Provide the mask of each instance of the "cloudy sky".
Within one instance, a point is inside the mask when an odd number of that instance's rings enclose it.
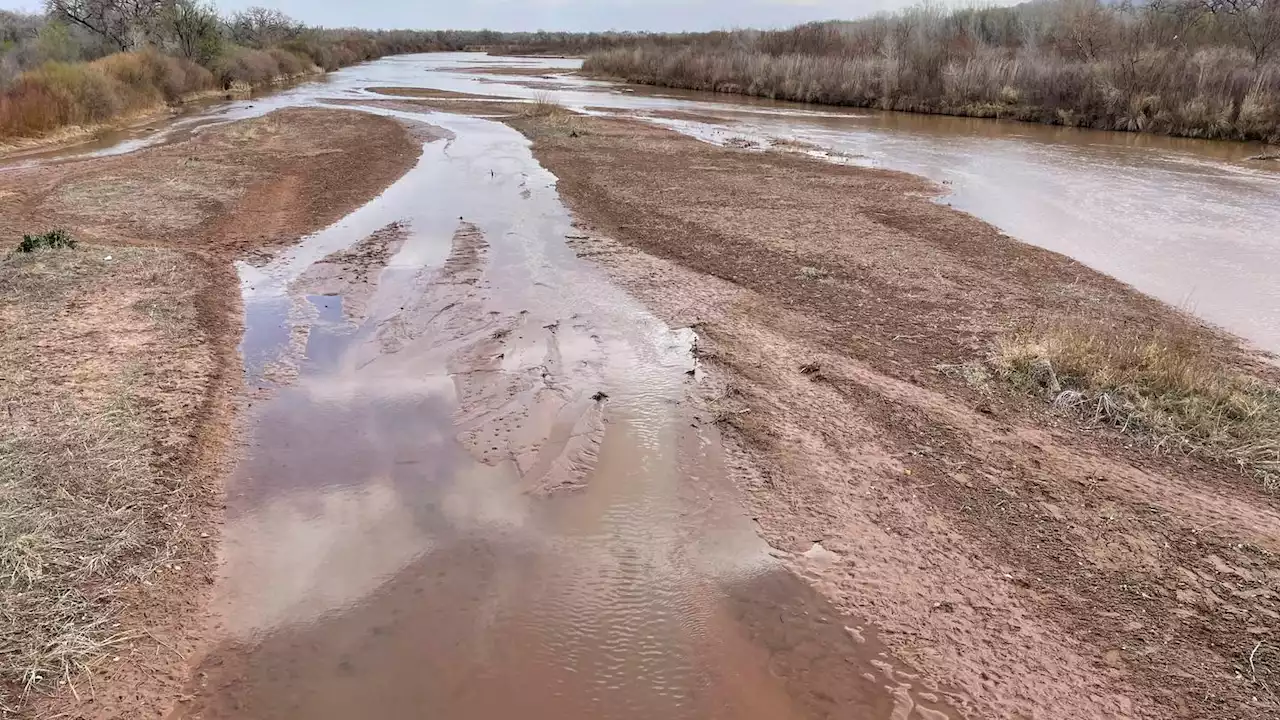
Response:
[[[429,0],[421,3],[410,0],[215,0],[214,5],[227,12],[253,5],[277,8],[296,18],[313,25],[377,28],[539,30],[699,30],[743,27],[788,26],[812,20],[858,17],[911,4],[915,0]],[[0,0],[0,8],[34,11],[41,6],[40,0]]]

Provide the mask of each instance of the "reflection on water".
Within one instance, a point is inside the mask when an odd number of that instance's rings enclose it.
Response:
[[[577,257],[564,241],[573,220],[556,195],[554,178],[536,163],[523,136],[498,123],[437,113],[379,111],[443,127],[451,139],[428,144],[421,161],[381,197],[259,267],[241,264],[249,364],[280,363],[301,352],[296,382],[256,396],[249,448],[230,489],[221,612],[232,637],[201,667],[194,716],[206,718],[605,718],[818,718],[833,713],[882,718],[917,702],[903,677],[873,675],[889,658],[881,646],[857,643],[837,624],[813,622],[810,613],[837,614],[780,566],[737,505],[714,430],[694,430],[681,404],[692,365],[690,330],[672,331]],[[344,316],[342,295],[299,295],[292,287],[311,264],[393,221],[402,222],[407,238],[378,281],[367,318],[356,324]]]

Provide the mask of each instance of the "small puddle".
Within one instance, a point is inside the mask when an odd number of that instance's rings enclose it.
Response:
[[[250,382],[258,382],[264,377],[270,364],[287,352],[290,344],[291,327],[289,322],[290,304],[288,298],[274,297],[245,303],[245,328],[240,347],[247,377]]]
[[[427,144],[418,166],[373,202],[259,267],[240,265],[246,312],[245,353],[248,382],[259,390],[251,419],[249,449],[229,489],[220,613],[230,638],[203,663],[179,717],[226,718],[682,718],[957,717],[942,694],[894,668],[887,653],[781,565],[740,510],[714,428],[696,427],[684,405],[693,366],[691,331],[673,331],[576,257],[563,240],[573,229],[549,174],[534,162],[524,137],[502,125],[470,118],[428,113],[417,118],[447,130],[448,139]],[[306,293],[305,274],[394,222],[405,234],[356,320],[352,292]],[[296,369],[284,383],[267,378],[262,369],[274,363]]]

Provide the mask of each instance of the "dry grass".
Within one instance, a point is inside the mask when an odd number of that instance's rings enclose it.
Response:
[[[1081,320],[1041,325],[1002,339],[990,360],[997,374],[1023,391],[1044,395],[1058,407],[1080,413],[1092,421],[1104,423],[1145,439],[1161,450],[1194,454],[1232,464],[1262,480],[1270,490],[1280,487],[1280,388],[1237,372],[1209,349],[1207,341],[1192,332],[1161,328],[1145,332],[1122,331]]]
[[[0,259],[0,414],[0,603],[0,705],[14,712],[32,696],[68,683],[79,696],[88,692],[81,674],[146,631],[130,622],[131,608],[162,585],[158,578],[203,551],[193,519],[196,504],[208,501],[208,489],[186,483],[183,462],[213,365],[209,344],[198,324],[195,298],[207,282],[185,254],[165,250],[84,246],[75,250],[37,250]]]
[[[293,52],[276,48],[261,50],[246,48],[237,48],[221,56],[214,64],[212,69],[220,87],[227,89],[260,87],[318,70],[309,57]]]
[[[90,125],[106,122],[120,116],[144,111],[178,99],[186,94],[213,88],[213,77],[210,72],[191,62],[150,51],[113,54],[90,63],[49,63],[19,76],[0,98],[0,137],[35,137],[65,126]]]
[[[552,93],[540,92],[535,94],[533,101],[521,106],[520,117],[537,122],[539,131],[572,136],[577,137],[585,133],[585,127],[577,113],[556,102]]]
[[[532,102],[528,103],[522,111],[523,117],[540,118],[555,118],[571,114],[569,110],[555,100],[554,95],[548,92],[539,92],[534,95]]]

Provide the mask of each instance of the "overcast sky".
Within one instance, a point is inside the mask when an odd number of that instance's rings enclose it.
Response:
[[[431,0],[422,3],[410,0],[221,0],[213,3],[225,13],[254,5],[277,8],[308,24],[334,27],[353,26],[368,28],[537,30],[701,30],[740,27],[773,27],[793,25],[812,20],[850,19],[912,4],[914,0]],[[41,0],[0,0],[0,8],[34,11],[41,7]]]

